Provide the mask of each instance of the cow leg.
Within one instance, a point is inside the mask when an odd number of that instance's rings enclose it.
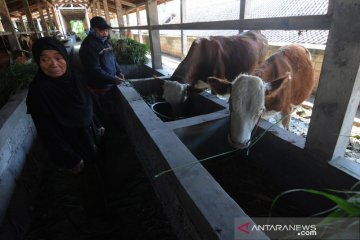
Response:
[[[282,124],[286,130],[289,130],[289,124],[291,117],[290,115],[292,111],[291,112],[292,108],[291,106],[285,109],[285,110],[281,112],[282,118]]]

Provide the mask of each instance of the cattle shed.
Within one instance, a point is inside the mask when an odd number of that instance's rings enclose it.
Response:
[[[360,179],[360,164],[344,157],[360,100],[360,3],[356,0],[328,0],[326,13],[318,15],[296,15],[267,18],[250,18],[251,0],[234,0],[239,10],[238,19],[190,22],[184,21],[190,0],[179,0],[180,23],[160,24],[159,5],[172,1],[160,0],[51,0],[0,0],[0,36],[7,39],[10,50],[22,50],[17,35],[29,34],[36,38],[44,36],[66,35],[70,30],[70,20],[81,20],[85,28],[89,28],[89,20],[93,16],[102,16],[113,25],[113,33],[121,37],[128,36],[130,30],[146,31],[148,35],[152,62],[145,66],[148,76],[135,77],[116,89],[116,95],[119,102],[118,115],[140,163],[170,224],[176,239],[268,239],[272,237],[262,231],[252,232],[253,235],[242,235],[241,224],[246,223],[253,224],[265,216],[258,205],[249,204],[255,201],[263,202],[266,191],[272,199],[283,191],[300,188],[321,190],[334,189],[339,191],[350,190]],[[270,31],[274,30],[295,31],[327,30],[328,34],[318,85],[314,98],[310,124],[305,139],[260,118],[257,131],[263,137],[248,151],[235,151],[227,143],[227,134],[230,114],[227,102],[205,92],[190,96],[187,102],[188,115],[184,118],[169,121],[156,114],[146,101],[149,97],[162,94],[162,81],[169,79],[171,74],[163,65],[160,32],[167,30],[181,30],[181,49],[184,53],[187,30],[235,30],[239,32],[250,30]],[[29,154],[33,165],[37,165],[36,158],[44,155],[44,150],[37,140],[35,127],[26,112],[25,91],[16,95],[0,111],[0,219],[4,224],[0,234],[4,234],[9,223],[21,223],[25,231],[31,218],[30,203],[15,205],[20,197],[31,202],[34,198],[19,180],[29,172],[41,172],[42,168],[27,168]],[[332,203],[321,198],[313,198],[306,194],[299,194],[296,199],[286,199],[277,209],[280,217],[305,217],[332,207]],[[140,23],[139,16],[137,25],[129,25],[125,18],[132,13],[139,13],[144,10],[146,14],[147,24]],[[27,220],[11,212],[6,213],[9,207],[18,209]],[[297,206],[300,211],[291,216],[289,202]],[[112,170],[125,174],[121,166],[115,165]],[[359,231],[359,215],[355,219]],[[151,78],[154,73],[159,79]]]

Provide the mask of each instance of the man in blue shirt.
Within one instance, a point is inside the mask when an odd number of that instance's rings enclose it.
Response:
[[[81,45],[79,53],[84,70],[88,87],[93,94],[96,106],[95,107],[101,109],[94,109],[100,111],[99,115],[107,109],[113,109],[116,104],[113,91],[108,91],[118,84],[124,82],[124,77],[116,61],[116,58],[112,47],[109,42],[110,37],[109,34],[109,30],[111,27],[102,17],[96,16],[90,20],[90,32]]]

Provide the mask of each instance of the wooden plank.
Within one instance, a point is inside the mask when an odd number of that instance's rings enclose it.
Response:
[[[162,67],[161,53],[160,38],[159,30],[154,29],[150,29],[149,32],[150,45],[152,60],[152,68],[157,69],[161,69]],[[157,9],[157,5],[156,1],[152,0],[147,2],[146,7],[148,25],[150,26],[157,25],[159,24],[158,17]]]
[[[171,29],[177,30],[181,29],[186,30],[234,30],[241,29],[264,30],[324,30],[329,29],[330,25],[330,17],[326,15],[321,15],[317,16],[308,16],[286,17],[272,18],[252,19],[230,20],[223,21],[205,22],[186,23],[180,24],[172,24],[152,26],[153,29],[160,30]]]
[[[349,137],[357,108],[359,104],[360,74],[360,9],[357,0],[340,0],[334,2],[333,11],[333,18],[330,30],[318,87],[313,110],[306,143],[306,148],[322,156],[324,160],[327,160],[343,156],[349,140]]]

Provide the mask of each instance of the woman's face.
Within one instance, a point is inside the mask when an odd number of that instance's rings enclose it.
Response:
[[[47,76],[55,78],[60,77],[65,74],[65,73],[67,69],[67,64],[65,60],[61,54],[57,51],[55,50],[43,50],[40,55],[40,67],[44,74],[48,75]]]

